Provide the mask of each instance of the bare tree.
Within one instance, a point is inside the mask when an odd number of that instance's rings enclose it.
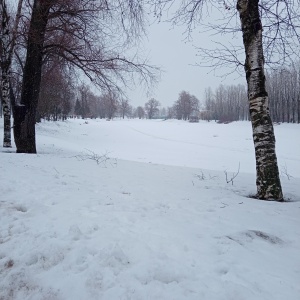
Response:
[[[14,135],[17,148],[17,153],[36,153],[35,130],[35,121],[39,95],[42,71],[43,49],[44,40],[50,9],[54,5],[55,0],[44,1],[40,0],[35,0],[32,9],[32,13],[28,35],[28,42],[25,66],[24,67],[21,101],[20,105],[16,105],[14,116]]]
[[[0,41],[1,63],[1,95],[2,105],[4,120],[4,134],[3,147],[11,147],[11,112],[10,93],[11,71],[12,58],[15,45],[16,41],[16,35],[20,18],[22,5],[23,0],[18,0],[18,5],[17,12],[13,28],[11,28],[10,19],[7,8],[6,1],[4,0],[0,0],[0,13],[1,23],[0,34],[1,38]]]
[[[167,107],[167,118],[170,119],[174,118],[175,116],[174,108],[172,107]]]
[[[160,113],[160,117],[165,118],[167,118],[167,109],[164,107],[163,106],[160,110],[159,115]]]
[[[243,66],[245,71],[248,91],[248,98],[250,109],[250,117],[252,125],[256,159],[256,170],[257,198],[261,199],[282,201],[283,197],[275,149],[275,138],[269,110],[264,71],[264,63],[282,63],[294,55],[298,55],[299,39],[299,25],[300,15],[299,2],[291,0],[284,1],[274,0],[262,2],[258,0],[223,1],[223,11],[229,12],[228,17],[223,24],[208,24],[209,29],[213,29],[223,33],[241,31],[243,36],[243,50],[246,58],[245,63],[241,63],[238,58],[238,53],[242,48],[236,49],[225,45],[225,53],[217,49],[210,51],[200,48],[201,54],[209,58],[212,66],[217,67],[226,65],[239,66]],[[188,36],[196,25],[203,25],[203,9],[209,5],[206,0],[181,0],[172,20],[176,24],[186,24]],[[160,17],[163,9],[170,7],[176,1],[168,0],[160,1],[153,1],[155,13]],[[237,12],[240,21],[238,27],[232,27],[231,22],[235,17]],[[219,8],[217,2],[210,5]],[[265,23],[265,29],[263,34],[263,28],[262,19]],[[265,51],[264,56],[263,47]]]
[[[89,105],[89,109],[90,111],[88,116],[91,118],[97,118],[98,116],[97,109],[98,111],[98,104],[99,96],[95,94],[95,93],[91,91],[89,94],[88,105]]]
[[[145,117],[145,111],[143,107],[139,106],[136,108],[136,113],[135,113],[139,119],[141,119]]]
[[[81,115],[83,119],[87,117],[88,117],[89,113],[90,113],[89,100],[89,99],[91,95],[90,87],[87,85],[83,83],[79,86],[79,96],[81,107]]]
[[[160,102],[153,98],[152,98],[147,102],[145,104],[145,112],[146,112],[149,119],[152,119],[159,111]]]
[[[129,100],[124,98],[120,98],[119,103],[119,109],[120,115],[123,119],[130,114],[131,110],[131,107],[129,103]]]
[[[107,93],[101,96],[100,100],[102,103],[102,108],[104,111],[104,117],[108,119],[109,120],[113,119],[118,109],[119,104],[118,95],[116,92],[109,92],[111,93]]]
[[[206,120],[208,121],[213,119],[216,120],[217,118],[215,110],[215,96],[211,88],[210,87],[205,89],[205,94],[204,105],[205,109],[201,114],[201,118]]]
[[[36,121],[38,121],[42,118],[49,120],[57,121],[59,119],[65,120],[70,111],[72,107],[73,100],[75,97],[75,92],[74,94],[75,87],[72,76],[64,66],[59,60],[55,61],[49,61],[44,64],[40,91],[38,104],[36,116]]]
[[[214,119],[219,121],[218,122],[222,123],[240,120],[248,120],[248,102],[246,89],[244,85],[233,85],[227,86],[221,85],[213,92],[211,88],[205,90],[205,101],[204,105],[205,109],[202,113],[203,119],[210,120]]]
[[[36,153],[35,136],[35,117],[38,101],[43,63],[58,56],[71,68],[75,68],[88,77],[92,82],[103,90],[113,91],[120,90],[120,86],[131,84],[134,79],[134,74],[138,74],[143,82],[149,83],[154,80],[154,73],[157,69],[149,66],[145,60],[138,60],[138,56],[134,54],[128,58],[124,54],[143,31],[143,8],[139,1],[124,0],[120,1],[92,0],[33,0],[33,6],[28,8],[31,14],[28,31],[24,30],[27,36],[26,57],[24,68],[21,98],[20,103],[15,107],[14,126],[14,132],[17,152]]]
[[[256,159],[256,173],[257,196],[259,199],[276,200],[282,201],[283,197],[275,148],[275,137],[272,123],[269,112],[268,101],[268,95],[266,90],[264,70],[264,56],[263,51],[262,28],[258,1],[237,0],[237,9],[239,13],[241,22],[246,59],[245,64],[245,70],[248,88],[248,96],[250,111],[250,118],[252,123],[254,144]]]
[[[266,75],[267,90],[269,95],[270,101],[270,113],[273,121],[278,122],[285,122],[300,123],[300,66],[299,62],[297,63],[293,63],[292,66],[269,71]]]
[[[174,109],[176,112],[177,119],[189,120],[191,115],[194,113],[198,113],[199,109],[199,100],[188,92],[184,91],[182,91],[179,95],[179,97],[177,101],[176,101],[174,105]]]
[[[82,115],[81,105],[79,100],[77,97],[75,104],[74,110],[74,114],[75,114],[77,118]]]

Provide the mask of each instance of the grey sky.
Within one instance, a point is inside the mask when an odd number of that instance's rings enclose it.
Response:
[[[171,106],[178,98],[178,94],[183,90],[188,91],[200,100],[204,98],[204,94],[205,88],[210,87],[215,88],[221,84],[231,85],[232,84],[245,83],[245,78],[240,76],[236,73],[226,77],[226,78],[215,75],[211,68],[192,66],[201,59],[196,56],[197,52],[193,45],[201,45],[205,47],[210,47],[214,45],[210,40],[221,40],[225,44],[229,36],[224,37],[215,36],[213,37],[208,34],[200,33],[195,36],[193,43],[189,42],[184,42],[184,27],[171,28],[171,25],[167,23],[154,23],[148,27],[148,37],[143,43],[145,51],[152,64],[159,66],[165,71],[162,74],[160,83],[156,87],[151,95],[147,96],[142,90],[137,88],[133,91],[128,92],[132,105],[135,106],[143,105],[151,96],[161,102],[162,106]],[[223,75],[227,70],[219,70]]]

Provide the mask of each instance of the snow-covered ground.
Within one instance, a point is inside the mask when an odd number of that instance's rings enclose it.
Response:
[[[277,152],[285,198],[291,200],[286,203],[260,201],[246,197],[255,193],[255,165],[250,122],[239,122],[224,124],[152,120],[116,120],[108,122],[103,120],[70,120],[66,122],[46,122],[37,125],[38,155],[14,154],[15,148],[9,150],[0,148],[0,300],[91,300],[95,299],[116,300],[160,299],[165,300],[185,299],[190,300],[300,300],[300,126],[289,124],[276,125]],[[106,155],[109,159],[99,164],[90,157]],[[232,183],[226,183],[225,170],[229,180],[240,166],[240,172]],[[2,141],[2,123],[0,137]]]

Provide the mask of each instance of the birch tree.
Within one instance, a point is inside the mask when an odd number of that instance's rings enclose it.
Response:
[[[12,29],[10,23],[11,18],[8,12],[6,2],[5,0],[0,0],[0,10],[1,26],[0,31],[1,39],[0,43],[1,59],[1,94],[3,114],[4,124],[4,132],[3,147],[11,147],[11,113],[10,92],[11,70],[11,66],[13,53],[16,40],[16,36],[19,22],[21,14],[22,2],[24,0],[18,0],[18,5],[17,12],[13,28]]]
[[[246,76],[248,92],[248,99],[250,110],[250,117],[252,125],[256,160],[256,174],[257,198],[261,199],[282,201],[283,197],[275,149],[275,139],[273,127],[269,112],[268,96],[265,81],[265,62],[278,64],[282,63],[291,57],[298,54],[298,50],[300,38],[299,33],[299,1],[289,0],[280,1],[276,0],[267,1],[251,0],[224,1],[220,9],[220,2],[215,1],[209,2],[205,0],[184,0],[180,1],[168,0],[153,1],[155,14],[160,18],[164,9],[169,9],[175,3],[177,4],[174,16],[171,20],[176,24],[185,24],[189,36],[197,25],[202,26],[209,7],[216,7],[221,10],[229,12],[223,24],[206,24],[207,27],[220,33],[235,33],[241,31],[243,39],[243,49],[246,61],[242,64],[238,59],[236,49],[225,45],[225,52],[218,49],[210,51],[200,47],[200,53],[210,59],[211,66],[218,67],[228,65],[235,67],[243,66]],[[236,17],[236,12],[239,19],[239,26],[234,28],[229,25]],[[265,22],[264,34],[262,20]]]
[[[262,36],[262,27],[259,10],[259,0],[237,0],[237,9],[240,16],[246,60],[245,61],[245,70],[248,89],[248,96],[251,124],[252,122],[253,136],[256,160],[256,177],[257,195],[258,199],[277,200],[281,201],[283,197],[275,149],[275,137],[272,123],[269,112],[268,97],[266,89],[264,69],[264,60]]]

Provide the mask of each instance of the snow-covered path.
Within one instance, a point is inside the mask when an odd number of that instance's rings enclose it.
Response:
[[[300,129],[298,125],[281,125],[276,127],[280,163],[285,165],[292,178],[282,177],[285,193],[294,201],[287,203],[276,203],[253,200],[245,196],[255,192],[255,180],[253,163],[250,124],[245,122],[222,125],[211,123],[194,124],[172,121],[91,121],[73,120],[65,123],[43,123],[38,126],[38,155],[28,155],[0,152],[0,299],[62,299],[134,299],[205,299],[209,300],[250,299],[298,300],[300,296],[300,220],[300,154],[296,149]],[[114,158],[98,166],[94,160],[78,160],[78,155],[90,154],[85,148],[99,154],[109,152],[109,156]],[[228,170],[229,175],[236,171],[239,161],[242,169],[232,185],[225,182],[224,169]]]

